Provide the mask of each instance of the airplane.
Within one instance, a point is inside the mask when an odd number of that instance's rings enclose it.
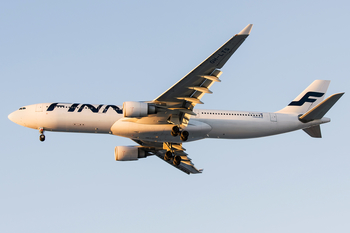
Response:
[[[249,24],[240,32],[231,38],[217,50],[180,80],[159,96],[151,101],[125,101],[122,106],[117,105],[69,103],[41,103],[22,107],[10,114],[8,118],[19,125],[38,130],[40,134],[40,142],[45,140],[44,131],[74,132],[89,133],[110,134],[129,138],[138,144],[138,146],[116,146],[114,152],[116,161],[131,161],[155,155],[176,168],[188,174],[202,173],[203,169],[197,169],[183,147],[183,143],[209,138],[237,139],[262,137],[284,133],[302,129],[312,137],[321,138],[320,124],[331,122],[329,118],[323,117],[327,112],[341,97],[345,93],[338,93],[324,99],[330,80],[315,80],[306,89],[284,108],[276,112],[233,111],[229,110],[194,109],[197,104],[203,104],[201,98],[206,94],[211,94],[210,88],[215,82],[220,82],[221,70],[224,65],[250,34],[253,25]]]

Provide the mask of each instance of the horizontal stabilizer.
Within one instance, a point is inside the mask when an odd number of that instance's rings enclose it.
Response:
[[[312,127],[304,129],[303,130],[310,136],[316,138],[322,138],[321,132],[320,125],[317,125]]]
[[[337,93],[339,94],[335,94],[329,97],[325,100],[320,103],[316,106],[301,116],[300,115],[299,120],[305,123],[313,120],[320,119],[328,112],[337,101],[341,98],[344,93]]]

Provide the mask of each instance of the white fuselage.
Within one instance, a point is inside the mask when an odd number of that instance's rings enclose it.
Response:
[[[159,124],[158,122],[143,124],[137,123],[137,119],[133,118],[124,118],[121,106],[111,105],[101,105],[58,103],[43,103],[23,107],[9,115],[9,118],[16,123],[26,127],[36,129],[48,131],[74,132],[91,133],[112,134],[138,140],[143,140],[161,142],[181,142],[179,137],[174,137],[170,134],[173,124]],[[211,110],[195,109],[196,116],[191,117],[186,129],[189,133],[188,141],[192,141],[207,138],[217,138],[236,139],[260,137],[284,133],[317,125],[329,122],[329,118],[324,118],[307,123],[303,123],[298,120],[298,115],[294,114],[273,113]]]

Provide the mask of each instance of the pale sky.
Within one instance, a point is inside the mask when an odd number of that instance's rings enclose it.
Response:
[[[0,73],[2,89],[0,175],[0,232],[192,232],[309,233],[350,232],[350,192],[349,113],[350,62],[349,27],[350,18],[348,1],[196,1],[175,1],[57,1],[3,1],[0,5]],[[125,101],[152,100],[174,84],[230,38],[250,23],[254,24],[251,34],[223,68],[222,82],[212,85],[213,94],[204,96],[202,108],[213,109],[264,111],[276,111],[284,107],[313,81],[319,79],[332,80],[326,96],[340,92],[347,92],[326,115],[333,121],[321,126],[323,139],[315,139],[300,131],[264,138],[244,140],[221,140],[209,139],[183,144],[196,167],[205,169],[201,175],[186,175],[154,156],[134,162],[114,162],[114,146],[136,144],[129,139],[107,135],[46,132],[46,142],[39,142],[39,132],[14,124],[6,116],[24,105],[46,102],[75,102],[97,104],[121,104]]]

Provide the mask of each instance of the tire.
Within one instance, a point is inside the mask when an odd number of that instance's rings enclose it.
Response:
[[[164,156],[164,160],[167,161],[168,161],[173,158],[173,156],[171,152],[172,151],[167,151]]]
[[[174,157],[173,164],[176,166],[180,165],[181,161],[181,157],[177,155]]]
[[[178,134],[173,132],[174,131],[171,131],[171,135],[174,137],[178,136]]]
[[[180,138],[182,142],[183,141],[187,141],[188,140],[189,132],[187,131],[182,131],[181,134]]]
[[[176,126],[173,126],[171,133],[171,135],[175,137],[179,135],[180,133],[180,128],[179,127],[175,125]]]

